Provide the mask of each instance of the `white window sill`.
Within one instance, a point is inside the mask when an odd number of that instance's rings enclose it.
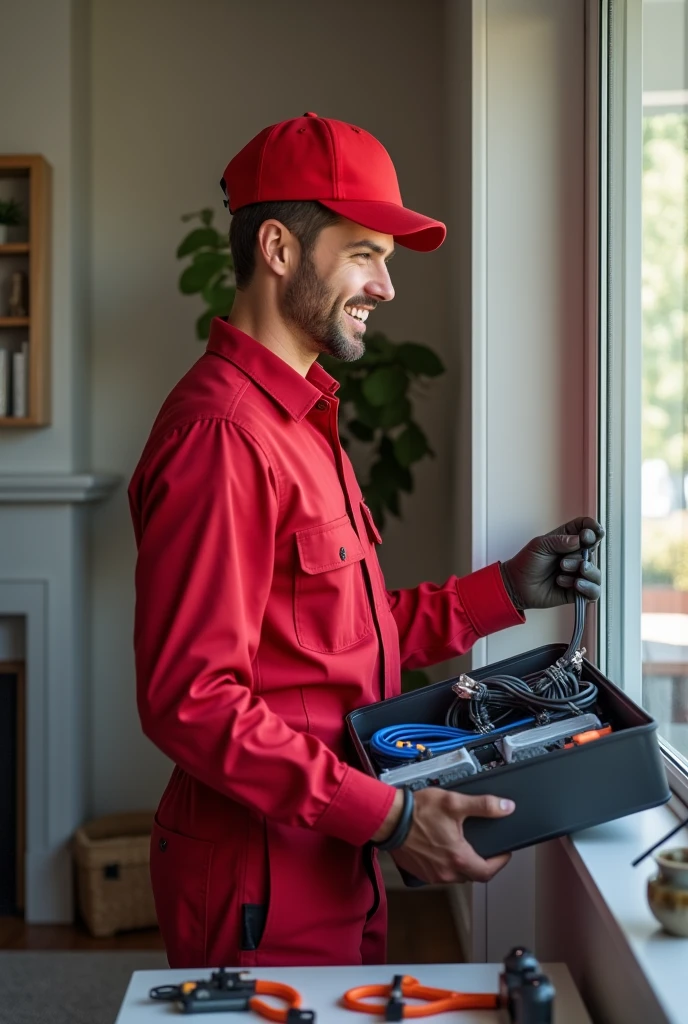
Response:
[[[688,938],[673,937],[665,932],[651,913],[646,898],[646,882],[657,870],[652,854],[634,869],[630,863],[678,823],[678,815],[686,816],[686,808],[674,797],[669,804],[586,830],[560,840],[587,891],[606,917],[610,915],[671,1024],[684,1024],[688,1019]],[[667,841],[666,846],[688,846],[688,828],[684,828]]]

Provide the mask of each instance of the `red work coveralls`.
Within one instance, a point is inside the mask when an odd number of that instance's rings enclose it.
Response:
[[[256,341],[216,317],[206,351],[168,395],[158,415],[128,488],[137,549],[134,637],[138,709],[143,731],[175,764],[158,808],[151,845],[151,875],[159,922],[171,967],[352,964],[385,961],[386,902],[377,860],[368,842],[389,812],[394,790],[346,763],[344,717],[350,710],[400,693],[400,669],[428,666],[469,650],[478,637],[526,621],[507,597],[497,562],[466,577],[387,591],[375,549],[381,540],[338,435],[338,384],[315,362],[305,378]]]

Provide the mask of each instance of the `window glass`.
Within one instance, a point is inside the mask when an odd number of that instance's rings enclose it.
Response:
[[[686,0],[643,0],[642,325],[642,608],[643,704],[659,722],[661,735],[684,757],[688,757],[688,149],[688,77],[686,73]]]

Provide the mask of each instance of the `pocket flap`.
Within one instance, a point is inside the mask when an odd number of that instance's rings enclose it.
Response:
[[[375,523],[372,512],[365,502],[366,501],[361,500],[361,509],[362,515],[368,529],[371,541],[373,541],[379,544],[382,543],[382,537]]]
[[[342,568],[353,562],[357,562],[363,559],[364,551],[347,515],[332,522],[298,531],[296,537],[300,563],[303,570],[310,575]]]

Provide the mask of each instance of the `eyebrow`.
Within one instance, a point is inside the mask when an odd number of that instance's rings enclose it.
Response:
[[[344,246],[344,250],[349,250],[358,249],[363,247],[368,248],[377,254],[384,255],[386,251],[386,249],[371,240],[363,239],[363,240],[352,242]],[[387,262],[392,259],[395,254],[395,250],[393,249],[386,258]]]

